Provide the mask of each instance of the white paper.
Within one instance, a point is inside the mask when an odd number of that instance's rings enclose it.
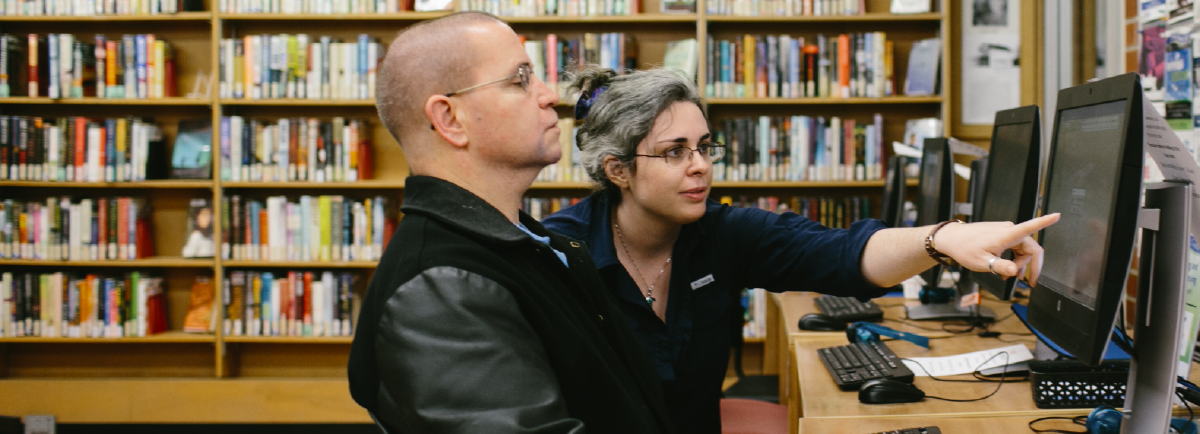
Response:
[[[958,155],[968,155],[980,158],[986,158],[988,155],[988,150],[982,148],[973,144],[965,142],[955,138],[951,137],[948,140],[952,153]]]
[[[978,370],[983,370],[1026,361],[1034,359],[1031,353],[1022,343],[1011,346],[944,357],[909,358],[901,361],[917,376],[932,376],[937,377],[968,374]],[[1006,356],[1000,353],[1008,353]]]
[[[921,158],[922,154],[921,151],[914,147],[903,144],[903,143],[894,141],[893,144],[894,153],[902,156],[914,158]]]
[[[967,166],[959,163],[954,163],[953,171],[957,175],[965,180],[970,181],[972,174],[971,168]]]
[[[1200,234],[1200,185],[1200,167],[1178,137],[1152,102],[1143,93],[1143,140],[1145,152],[1149,154],[1165,180],[1187,182],[1193,184],[1192,220],[1189,224],[1189,234]]]

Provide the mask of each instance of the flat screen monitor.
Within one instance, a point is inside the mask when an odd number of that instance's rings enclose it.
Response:
[[[1117,310],[1124,298],[1126,278],[1132,254],[1139,210],[1143,159],[1142,136],[1142,92],[1135,73],[1119,76],[1062,90],[1059,94],[1051,142],[1043,214],[1061,213],[1060,222],[1042,231],[1039,239],[1045,251],[1044,263],[1036,286],[1031,293],[1029,308],[1030,324],[1080,360],[1093,365],[1101,361],[1115,323]]]
[[[933,225],[951,219],[954,213],[955,197],[953,171],[953,156],[947,138],[930,138],[923,141],[922,156],[918,194],[916,227]],[[943,266],[938,265],[920,275],[930,287],[937,287]]]
[[[1041,158],[1040,144],[1041,140],[1040,113],[1037,105],[1023,107],[997,112],[995,119],[991,144],[985,170],[986,176],[981,184],[982,188],[977,200],[973,200],[973,213],[977,221],[1005,221],[1019,224],[1035,217],[1040,176],[1039,170]],[[1009,300],[1014,292],[1018,277],[1005,279],[990,273],[971,273],[972,280],[1001,300]],[[1002,258],[1010,260],[1014,257],[1009,249],[1003,253]]]
[[[906,161],[906,157],[897,155],[888,159],[884,190],[881,203],[881,212],[880,219],[889,227],[895,228],[902,226],[904,210],[906,179],[904,168]]]

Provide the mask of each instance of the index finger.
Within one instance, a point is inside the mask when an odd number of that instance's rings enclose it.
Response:
[[[1014,226],[1009,229],[1007,244],[1012,245],[1022,240],[1024,237],[1029,236],[1041,230],[1054,224],[1060,220],[1060,213],[1055,213],[1030,220]]]

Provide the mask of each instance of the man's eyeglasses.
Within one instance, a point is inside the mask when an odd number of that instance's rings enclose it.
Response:
[[[518,78],[520,79],[520,84],[523,90],[528,90],[532,74],[531,66],[527,64],[523,64],[518,67],[517,73],[501,78],[472,86],[452,92],[444,94],[443,95],[447,97],[451,97],[459,94],[485,86],[493,84],[512,80]]]
[[[723,158],[725,151],[725,145],[717,142],[699,144],[696,149],[689,148],[684,146],[677,146],[664,151],[662,155],[652,155],[634,154],[638,157],[659,158],[663,158],[668,165],[675,166],[683,165],[691,161],[693,157],[693,153],[698,153],[706,158],[710,162],[716,162]]]

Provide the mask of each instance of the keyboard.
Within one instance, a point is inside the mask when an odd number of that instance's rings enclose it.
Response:
[[[875,433],[873,434],[941,434],[940,428],[936,427],[919,427],[917,428],[909,428],[897,430],[886,431]]]
[[[901,361],[884,342],[868,342],[818,349],[818,355],[840,390],[846,391],[858,390],[863,383],[878,378],[885,378],[912,383],[914,378],[913,372],[904,365]]]
[[[845,297],[823,296],[815,299],[816,306],[821,313],[841,321],[848,322],[864,321],[873,322],[883,321],[883,313],[880,307],[872,302],[861,302],[852,297]]]

